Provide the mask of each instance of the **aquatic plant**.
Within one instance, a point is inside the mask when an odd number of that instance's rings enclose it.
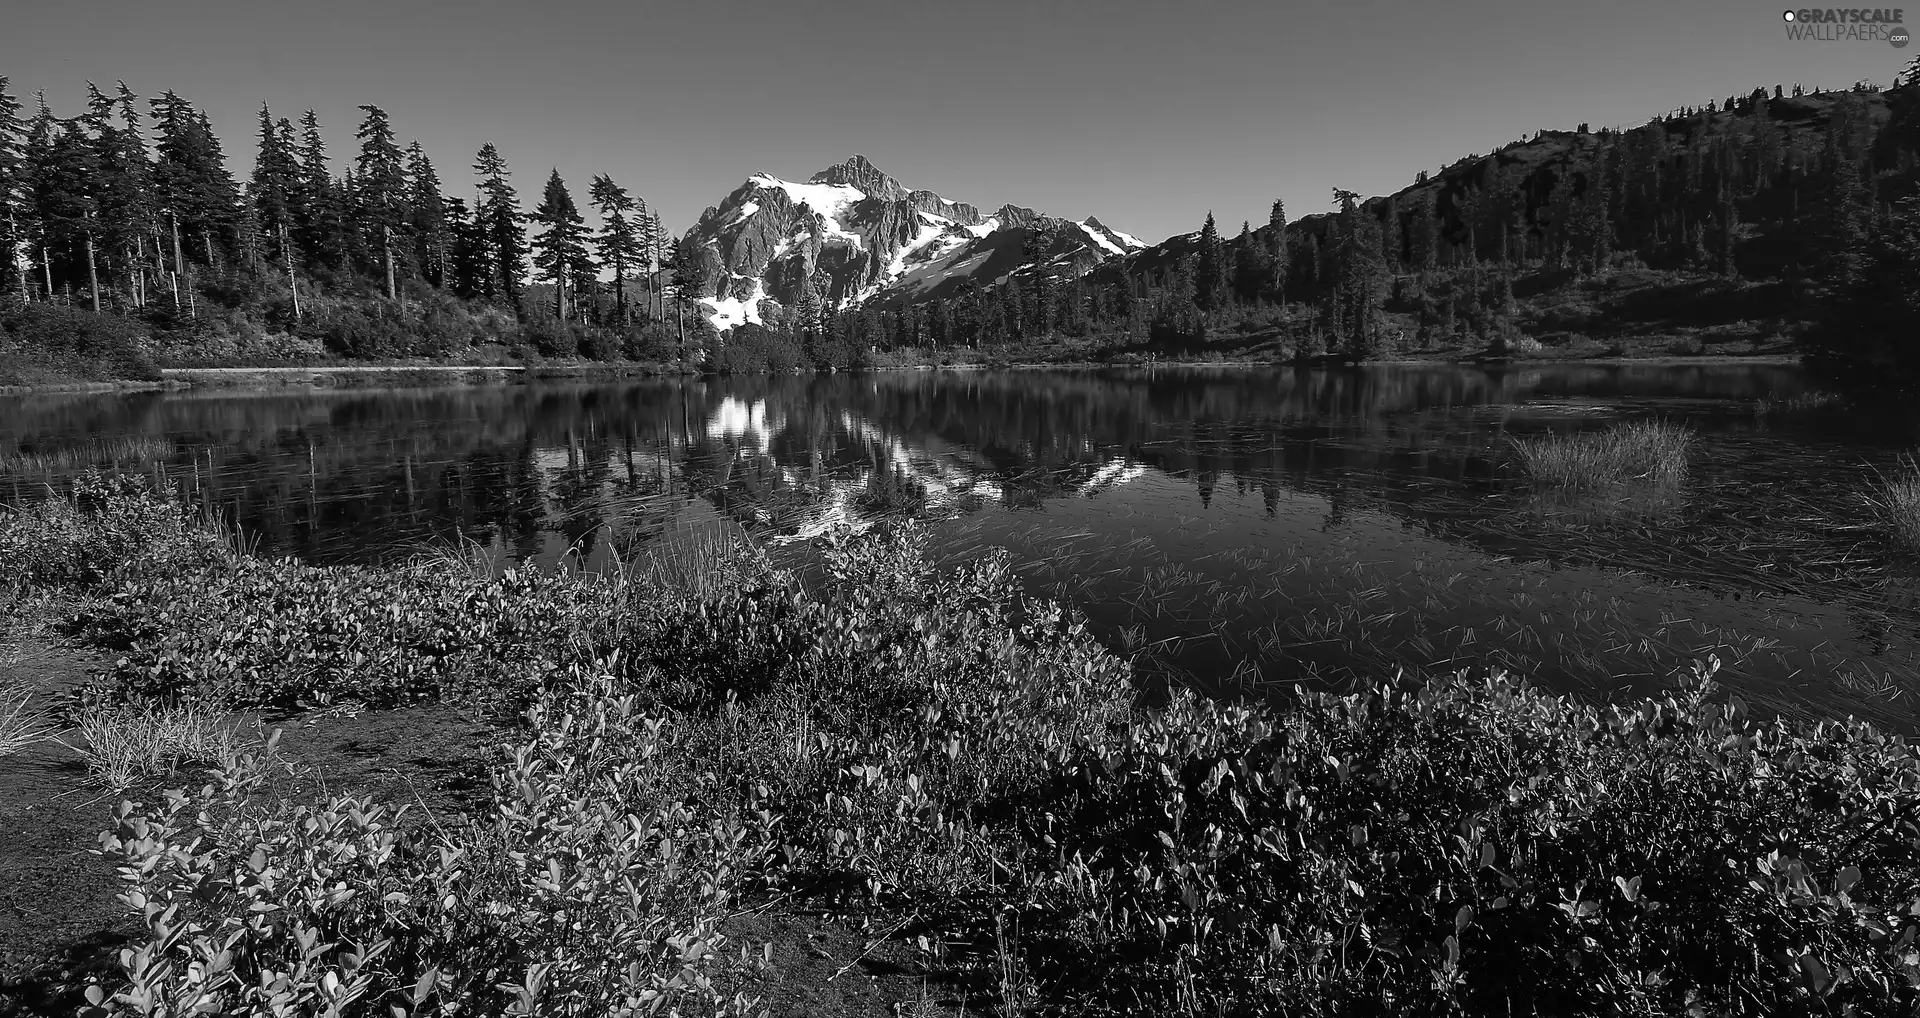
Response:
[[[0,474],[38,474],[61,473],[88,468],[141,468],[157,461],[163,461],[174,455],[175,447],[170,440],[146,435],[122,436],[105,439],[93,439],[81,444],[49,450],[22,451],[14,450],[0,455]]]
[[[1920,459],[1910,456],[1897,462],[1892,476],[1882,475],[1877,492],[1873,499],[1895,541],[1909,550],[1920,551]]]
[[[1636,480],[1657,484],[1673,483],[1685,476],[1692,432],[1684,426],[1664,421],[1636,421],[1613,425],[1599,432],[1555,433],[1536,438],[1515,438],[1510,441],[1525,472],[1536,485],[1573,488],[1598,486]]]

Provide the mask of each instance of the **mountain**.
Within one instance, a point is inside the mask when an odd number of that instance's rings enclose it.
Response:
[[[986,286],[1025,265],[1038,262],[1063,275],[1081,275],[1103,262],[1145,248],[1142,242],[1091,217],[1078,223],[1009,204],[984,217],[975,206],[946,199],[929,190],[910,189],[858,154],[798,184],[763,173],[749,177],[718,206],[708,208],[687,234],[684,248],[702,260],[710,288],[703,300],[717,328],[762,320],[778,306],[792,308],[809,285],[826,304],[850,305],[899,297],[916,302],[954,292],[970,280]]]

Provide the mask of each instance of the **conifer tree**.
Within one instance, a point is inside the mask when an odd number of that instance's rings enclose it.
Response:
[[[467,299],[483,299],[492,296],[499,277],[488,258],[489,243],[483,226],[468,210],[464,201],[456,197],[444,199],[449,233],[449,268],[450,284],[456,294]]]
[[[508,180],[510,174],[506,162],[492,143],[488,141],[479,151],[473,168],[480,178],[475,213],[486,238],[487,259],[496,275],[493,286],[501,298],[517,309],[520,300],[522,264],[526,251],[524,227],[525,217],[519,206],[517,195]]]
[[[5,269],[13,277],[22,301],[30,299],[29,277],[23,254],[27,241],[22,207],[25,191],[23,148],[26,126],[20,117],[20,102],[8,90],[10,82],[6,76],[0,76],[0,260],[4,260]]]
[[[416,139],[410,143],[406,155],[408,230],[414,242],[413,262],[427,281],[437,287],[445,287],[448,282],[450,238],[446,200],[441,191],[441,184],[434,166]]]
[[[301,142],[298,152],[299,172],[291,200],[295,247],[304,254],[309,268],[339,268],[345,253],[340,190],[332,176],[327,157],[324,137],[315,112],[309,108],[301,117]]]
[[[586,233],[584,222],[563,180],[555,167],[545,185],[543,199],[532,217],[540,232],[532,241],[534,265],[544,271],[555,286],[555,315],[565,322],[569,317],[568,290],[576,275],[579,264],[586,259]]]
[[[1249,222],[1243,221],[1242,229],[1235,242],[1234,256],[1233,289],[1237,300],[1243,303],[1251,303],[1257,301],[1265,285],[1268,272],[1264,264],[1263,251],[1255,241]]]
[[[1197,264],[1193,281],[1195,306],[1204,313],[1210,313],[1225,304],[1228,290],[1228,266],[1223,242],[1218,232],[1213,215],[1210,211],[1199,235]]]
[[[644,214],[644,206],[604,173],[593,178],[590,193],[603,224],[595,240],[601,262],[613,271],[616,311],[623,325],[630,321],[626,297],[625,280],[630,270],[641,264],[645,256],[639,229],[634,217]]]
[[[1271,206],[1268,227],[1268,259],[1271,276],[1268,285],[1269,298],[1276,304],[1284,303],[1285,287],[1288,270],[1288,248],[1286,238],[1287,223],[1283,200],[1276,198]]]
[[[258,146],[248,194],[262,233],[272,239],[276,260],[290,264],[289,239],[292,229],[294,196],[299,170],[296,154],[290,144],[290,126],[285,119],[275,120],[268,105],[263,103],[258,114]]]
[[[360,105],[365,117],[356,135],[362,146],[355,162],[358,173],[356,193],[361,230],[378,234],[387,299],[398,300],[394,254],[396,239],[394,235],[408,221],[407,184],[402,159],[387,113],[377,105]]]

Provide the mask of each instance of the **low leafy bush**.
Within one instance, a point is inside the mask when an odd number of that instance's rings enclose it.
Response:
[[[141,323],[118,315],[98,314],[78,307],[42,302],[0,302],[0,384],[36,384],[51,381],[155,380],[159,378],[147,332]]]
[[[714,369],[724,374],[783,373],[816,366],[802,347],[787,331],[770,329],[758,325],[749,324],[730,329],[713,362]]]
[[[1535,484],[1575,488],[1611,484],[1633,479],[1657,485],[1676,483],[1687,471],[1687,455],[1694,436],[1685,426],[1663,421],[1636,421],[1611,426],[1600,432],[1556,433],[1537,438],[1516,438],[1511,442],[1523,468]]]
[[[0,507],[0,557],[9,567],[0,577],[0,585],[74,585],[87,587],[144,576],[171,574],[233,559],[232,546],[179,501],[152,493],[140,479],[90,472],[75,479],[71,493],[13,507]]]
[[[124,811],[104,851],[118,863],[147,934],[122,956],[125,983],[94,987],[95,1014],[257,1013],[362,1015],[752,1013],[739,991],[752,966],[716,933],[730,910],[798,901],[873,920],[948,962],[976,999],[1058,1015],[1909,1014],[1920,1002],[1920,759],[1908,743],[1862,724],[1761,718],[1714,689],[1709,661],[1664,696],[1606,708],[1543,692],[1505,675],[1400,679],[1357,694],[1297,692],[1273,704],[1225,704],[1177,690],[1150,703],[1128,669],[1058,606],[1024,599],[1003,555],[946,570],[930,566],[909,530],[829,543],[808,586],[749,555],[693,592],[638,579],[618,588],[574,577],[456,580],[418,570],[236,573],[235,582],[139,587],[124,631],[143,644],[238,613],[251,626],[299,618],[259,646],[241,637],[176,644],[178,675],[219,675],[206,694],[449,690],[464,681],[505,684],[505,701],[530,702],[516,746],[497,766],[487,814],[407,826],[379,804],[349,797],[302,805],[253,795],[244,776]],[[473,619],[469,638],[447,639],[446,619]],[[495,633],[507,665],[485,663]]]
[[[523,709],[543,673],[593,649],[587,633],[609,614],[591,587],[526,570],[485,578],[424,563],[399,568],[315,567],[292,561],[241,560],[202,570],[153,575],[125,584],[85,613],[82,623],[97,639],[126,651],[111,673],[121,692],[167,703],[205,702],[228,707],[299,707],[350,701],[380,706],[459,697],[474,706],[503,705],[509,714]]]

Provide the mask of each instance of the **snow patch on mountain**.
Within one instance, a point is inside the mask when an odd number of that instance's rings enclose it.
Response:
[[[702,298],[702,302],[712,309],[710,317],[717,329],[725,329],[744,324],[762,324],[758,304],[767,297],[764,280],[758,277],[748,277],[735,274],[735,278],[754,278],[754,291],[746,298]]]

